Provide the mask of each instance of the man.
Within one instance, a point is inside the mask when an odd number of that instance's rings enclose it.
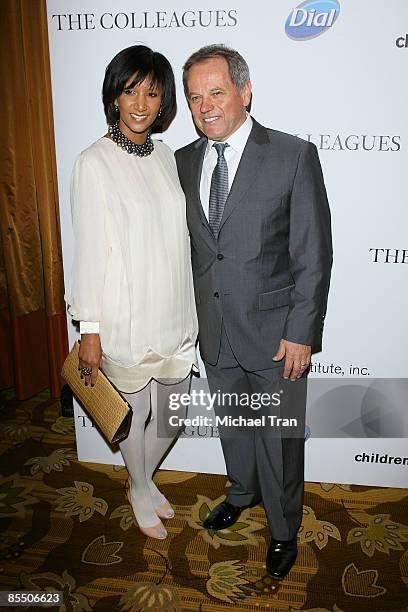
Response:
[[[278,387],[282,378],[293,381],[290,385],[304,384],[310,363],[312,347],[320,345],[328,291],[332,257],[329,209],[316,146],[296,137],[263,127],[247,114],[252,94],[248,66],[240,54],[222,45],[211,45],[196,52],[186,61],[183,74],[184,88],[195,125],[204,136],[176,152],[178,171],[187,202],[187,216],[191,239],[193,273],[199,324],[199,341],[211,391],[255,393]],[[221,441],[231,486],[227,498],[210,513],[203,525],[210,530],[224,529],[235,522],[243,508],[250,507],[262,500],[272,533],[266,561],[268,573],[279,580],[285,577],[294,563],[297,553],[297,533],[302,519],[304,437],[289,437],[281,433],[272,437],[262,428],[249,428],[233,439],[221,433]],[[301,408],[304,417],[305,384],[298,386]]]

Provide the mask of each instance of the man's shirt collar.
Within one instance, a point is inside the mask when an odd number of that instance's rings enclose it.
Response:
[[[246,119],[242,125],[232,134],[231,134],[227,140],[229,147],[239,154],[242,155],[244,149],[248,139],[250,133],[252,129],[253,122],[251,116],[247,113]],[[205,157],[208,155],[212,148],[214,143],[219,142],[212,140],[208,139],[206,148]]]

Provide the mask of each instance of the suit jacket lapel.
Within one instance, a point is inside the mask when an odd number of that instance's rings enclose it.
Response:
[[[249,190],[262,168],[266,153],[264,145],[269,143],[269,137],[266,129],[253,119],[253,126],[244,150],[226,202],[220,225],[220,230],[225,222],[232,213],[235,208],[244,197]]]
[[[207,144],[207,138],[202,138],[197,141],[192,152],[191,167],[191,182],[193,191],[194,201],[198,211],[202,223],[207,229],[213,239],[214,237],[203,209],[200,194],[200,185],[204,156]]]

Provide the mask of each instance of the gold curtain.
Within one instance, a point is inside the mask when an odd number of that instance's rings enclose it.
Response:
[[[0,0],[0,79],[2,90],[1,100],[0,161],[1,182],[0,193],[1,212],[0,231],[0,388],[14,385],[18,399],[24,399],[49,386],[53,397],[58,397],[61,385],[60,373],[63,361],[68,351],[67,328],[63,296],[64,290],[54,140],[46,7],[45,0]]]

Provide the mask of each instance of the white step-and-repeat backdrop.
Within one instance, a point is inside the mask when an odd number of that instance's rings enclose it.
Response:
[[[334,246],[334,265],[322,353],[314,355],[308,407],[308,440],[306,446],[306,480],[408,487],[407,363],[408,261],[407,157],[408,127],[407,117],[408,3],[404,0],[382,2],[342,0],[308,1],[297,4],[291,0],[250,2],[234,0],[224,2],[151,0],[47,0],[62,236],[66,282],[69,278],[73,246],[69,200],[69,177],[77,154],[107,131],[100,94],[105,67],[117,51],[134,44],[145,44],[165,54],[173,65],[178,87],[178,113],[170,128],[160,138],[175,149],[197,138],[182,90],[181,68],[188,55],[202,45],[221,42],[240,50],[250,66],[253,89],[252,115],[262,124],[312,140],[318,147],[332,211]],[[178,441],[163,468],[224,473],[225,468],[219,441],[192,427],[186,436]],[[75,407],[75,418],[79,457],[85,461],[122,463],[120,453],[110,450],[79,406]],[[77,332],[69,323],[71,345]]]

